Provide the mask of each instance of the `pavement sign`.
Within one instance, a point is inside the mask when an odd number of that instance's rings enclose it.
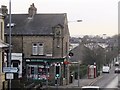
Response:
[[[14,74],[12,73],[6,73],[6,79],[14,79]]]

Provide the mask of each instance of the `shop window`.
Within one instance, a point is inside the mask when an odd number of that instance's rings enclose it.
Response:
[[[31,74],[34,74],[34,67],[31,67]]]

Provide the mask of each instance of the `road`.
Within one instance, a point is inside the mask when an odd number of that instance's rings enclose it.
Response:
[[[115,74],[114,71],[116,67],[112,67],[110,71],[110,73],[102,73],[101,77],[102,75],[102,78],[96,81],[93,85],[96,85],[100,87],[101,88],[107,88],[103,90],[109,89],[112,90],[116,90],[118,88],[118,84],[119,74]]]
[[[99,75],[100,78],[96,79],[80,79],[80,86],[83,85],[89,85],[88,83],[89,82],[90,84],[91,80],[92,82],[90,85],[94,85],[99,86],[101,89],[100,90],[120,90],[120,89],[118,89],[118,79],[120,78],[119,75],[120,74],[116,74],[114,73],[115,67],[112,67],[110,71],[110,73],[102,73],[100,77]],[[61,89],[66,90],[71,90],[69,89],[74,90],[80,90],[80,87],[78,87],[78,81],[76,80],[75,82],[70,85],[61,87],[60,85],[58,90],[63,90]],[[50,89],[52,90],[57,89],[54,87],[52,88]]]

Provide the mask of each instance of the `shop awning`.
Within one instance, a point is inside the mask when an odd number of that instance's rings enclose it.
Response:
[[[51,59],[52,58],[48,59],[28,59],[30,60],[26,59],[26,62],[64,62],[64,59],[66,58],[57,58]]]

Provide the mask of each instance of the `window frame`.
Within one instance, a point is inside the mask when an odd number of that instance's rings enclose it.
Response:
[[[44,43],[32,43],[32,55],[44,55]],[[34,45],[36,44],[36,50],[34,48],[35,48],[35,46]],[[34,49],[36,52],[34,53]],[[42,44],[42,46],[39,45]],[[42,48],[40,49],[40,48]],[[41,50],[41,51],[40,51]]]

